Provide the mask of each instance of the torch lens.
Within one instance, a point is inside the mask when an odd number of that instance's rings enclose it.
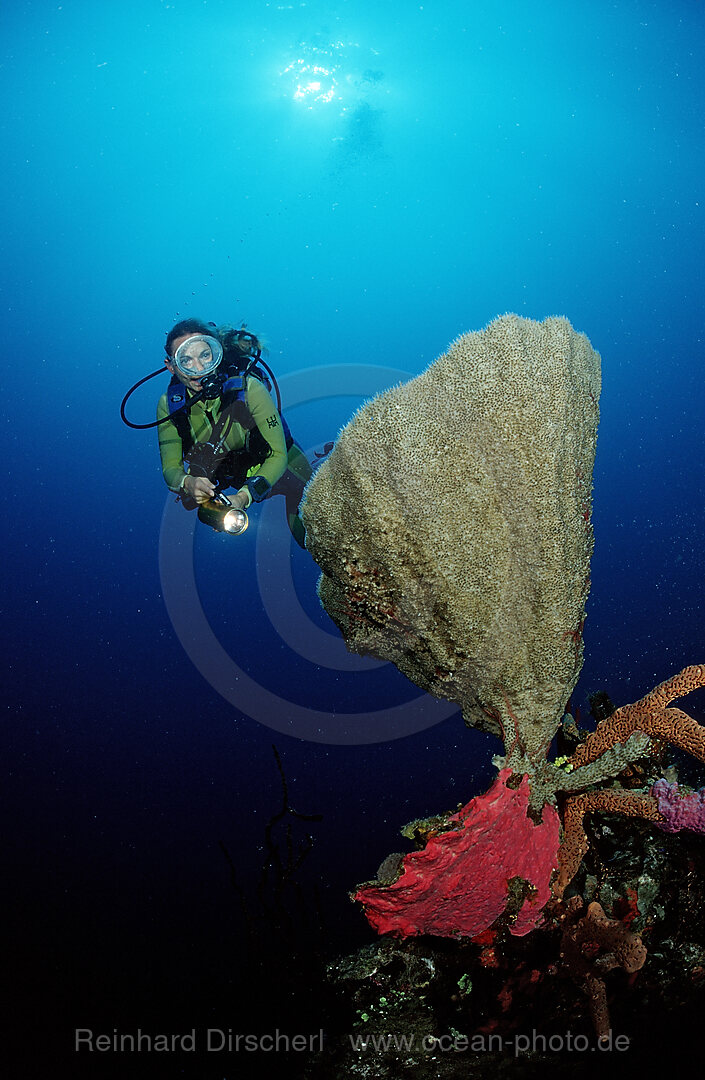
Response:
[[[248,523],[248,517],[243,511],[237,510],[230,510],[223,516],[223,529],[229,533],[235,535],[242,533],[247,529]]]

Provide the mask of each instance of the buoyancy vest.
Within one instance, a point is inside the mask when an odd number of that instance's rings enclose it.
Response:
[[[186,398],[186,389],[176,376],[172,376],[166,392],[168,410],[171,415],[182,444],[182,455],[186,459],[194,446],[194,437],[188,417],[188,410],[183,408]],[[240,374],[230,373],[223,387],[221,394],[223,409],[227,408],[236,416],[241,410],[241,417],[251,436],[255,433],[259,436],[259,432],[254,423],[246,401],[246,378]],[[260,380],[270,393],[272,389],[271,382],[260,368],[250,368],[247,374]],[[293,438],[288,425],[282,413],[281,419],[287,450],[292,446]],[[266,455],[269,447],[261,435],[258,439],[248,439],[248,442],[262,443],[262,460]],[[249,448],[254,451],[255,447]]]

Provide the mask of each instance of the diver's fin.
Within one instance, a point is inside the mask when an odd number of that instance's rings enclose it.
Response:
[[[310,462],[312,469],[316,469],[330,453],[334,446],[334,441],[328,441],[315,448],[310,455]]]

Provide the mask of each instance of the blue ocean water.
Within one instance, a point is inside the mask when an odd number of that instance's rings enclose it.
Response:
[[[296,436],[307,449],[335,435],[385,372],[419,373],[457,336],[508,310],[534,318],[565,314],[603,356],[603,385],[593,513],[596,541],[581,680],[573,700],[584,710],[595,688],[625,703],[705,654],[703,528],[703,146],[705,13],[686,0],[549,0],[266,2],[262,0],[65,0],[17,3],[0,14],[4,231],[0,286],[4,337],[13,361],[6,385],[5,625],[8,867],[16,904],[18,1013],[48,1018],[52,1001],[56,1053],[74,1027],[166,1024],[173,995],[179,1023],[215,984],[214,1022],[227,1027],[224,986],[236,976],[240,921],[221,844],[237,861],[240,887],[256,882],[267,857],[265,828],[282,801],[275,743],[295,809],[322,815],[300,874],[320,884],[331,951],[370,938],[346,891],[372,875],[407,820],[457,805],[486,786],[496,742],[464,728],[459,713],[407,723],[405,707],[419,708],[418,691],[394,670],[347,661],[315,597],[316,568],[305,553],[289,547],[282,513],[259,517],[240,541],[197,530],[193,546],[198,602],[233,668],[225,697],[200,670],[170,618],[159,570],[159,546],[172,542],[154,432],[132,432],[120,422],[118,403],[131,384],[161,364],[164,334],[179,317],[244,322],[267,341],[269,362],[291,394],[284,408]],[[397,709],[378,742],[336,734],[338,716]],[[155,378],[130,399],[129,416],[147,423],[164,383]],[[704,691],[686,704],[692,715],[705,720]],[[238,680],[256,685],[241,708]]]

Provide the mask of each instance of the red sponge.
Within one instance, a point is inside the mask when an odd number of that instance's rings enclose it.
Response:
[[[502,769],[488,792],[473,799],[446,821],[458,823],[454,829],[431,834],[423,850],[405,855],[400,876],[392,885],[364,885],[353,897],[363,904],[368,921],[378,932],[403,937],[422,934],[450,937],[473,937],[490,927],[508,906],[510,882],[514,879],[507,921],[511,934],[522,936],[534,929],[550,896],[550,877],[556,865],[559,842],[559,816],[553,807],[544,805],[541,823],[535,824],[527,814],[529,798],[529,778],[524,774],[518,787],[506,786],[512,770]]]

